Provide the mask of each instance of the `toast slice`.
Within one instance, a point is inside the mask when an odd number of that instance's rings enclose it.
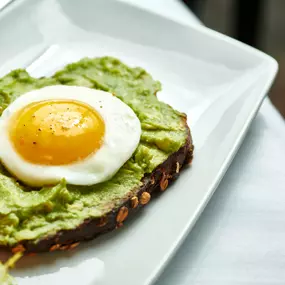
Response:
[[[86,58],[67,66],[50,78],[32,78],[25,70],[16,70],[0,79],[0,105],[3,109],[11,103],[15,98],[28,91],[46,86],[59,84],[84,86],[111,92],[134,110],[141,122],[142,132],[141,140],[135,153],[121,168],[115,176],[108,181],[96,185],[84,186],[67,185],[64,180],[57,185],[35,189],[25,186],[14,178],[0,164],[0,196],[5,198],[0,201],[0,245],[9,248],[14,251],[39,252],[71,249],[77,246],[80,241],[92,239],[99,235],[120,227],[132,215],[149,202],[154,192],[163,192],[173,180],[177,178],[181,170],[192,161],[193,153],[193,146],[189,128],[186,121],[186,115],[179,112],[157,99],[156,94],[160,89],[160,83],[154,80],[147,72],[140,68],[130,68],[116,59],[108,57],[91,59]]]

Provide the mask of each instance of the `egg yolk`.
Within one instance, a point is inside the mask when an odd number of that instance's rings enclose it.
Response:
[[[10,137],[16,151],[27,161],[35,164],[50,165],[64,165],[79,161],[96,152],[102,146],[105,130],[105,126],[102,118],[93,108],[86,104],[81,102],[69,100],[48,100],[32,103],[28,105],[15,114],[11,122],[10,129]]]

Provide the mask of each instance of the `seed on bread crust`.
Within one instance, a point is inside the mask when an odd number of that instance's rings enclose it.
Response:
[[[179,162],[176,162],[176,173],[179,173],[180,167],[180,166]]]
[[[78,242],[71,244],[69,249],[73,249],[77,247],[80,243]]]
[[[60,248],[60,244],[56,244],[52,246],[51,247],[49,251],[52,251],[50,252],[58,250]]]
[[[120,207],[122,208],[120,209],[116,218],[117,223],[121,223],[127,218],[128,214],[128,208],[126,206],[122,206],[124,207]]]
[[[139,203],[138,198],[139,197],[136,196],[132,197],[130,201],[131,203],[131,208],[136,208],[137,207]]]
[[[160,187],[161,191],[164,191],[168,186],[168,176],[164,173],[163,173],[160,183]]]
[[[107,217],[105,216],[104,216],[100,218],[97,224],[98,227],[102,227],[106,225],[108,220],[107,221]]]
[[[12,253],[15,253],[13,254],[20,252],[24,252],[25,251],[25,247],[21,244],[17,245],[16,247],[12,248]]]
[[[58,248],[63,251],[64,251],[69,249],[71,245],[63,245]]]
[[[146,192],[143,192],[141,195],[140,200],[140,204],[144,205],[148,203],[150,201],[151,197],[150,193]]]

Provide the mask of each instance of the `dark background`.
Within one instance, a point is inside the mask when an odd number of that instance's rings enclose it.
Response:
[[[285,118],[285,0],[180,0],[187,6],[198,16],[205,25],[224,34],[234,37],[271,55],[279,62],[279,73],[270,93],[270,97],[273,103]]]

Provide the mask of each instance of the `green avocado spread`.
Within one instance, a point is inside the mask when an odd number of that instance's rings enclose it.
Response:
[[[166,104],[157,100],[156,92],[160,90],[160,83],[156,81],[144,70],[140,68],[130,68],[114,58],[108,57],[90,59],[85,58],[75,63],[70,64],[49,78],[33,78],[24,70],[15,70],[0,79],[0,114],[12,101],[26,92],[50,85],[71,85],[84,86],[111,92],[134,110],[141,123],[142,133],[140,142],[133,156],[124,164],[113,178],[106,182],[90,186],[78,186],[66,184],[64,180],[56,185],[39,189],[33,189],[22,184],[10,175],[0,163],[0,245],[12,246],[23,240],[31,240],[35,242],[43,238],[54,234],[60,230],[72,229],[80,225],[85,219],[99,217],[105,214],[118,205],[127,197],[131,196],[141,184],[141,180],[144,175],[151,172],[160,164],[165,161],[170,154],[178,150],[185,142],[187,134],[184,124],[184,115],[176,111]]]

